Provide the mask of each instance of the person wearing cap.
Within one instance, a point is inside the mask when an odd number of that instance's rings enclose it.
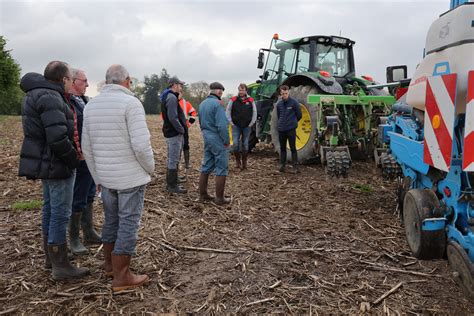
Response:
[[[233,142],[232,151],[236,159],[236,167],[244,171],[247,167],[247,161],[249,146],[249,139],[251,128],[255,123],[257,118],[257,109],[254,100],[247,93],[248,88],[246,84],[242,83],[238,86],[238,95],[231,98],[227,106],[226,113],[229,122],[232,126],[232,134]],[[242,141],[242,146],[239,145]]]
[[[183,111],[179,105],[178,99],[179,93],[182,93],[183,86],[185,83],[181,81],[176,77],[172,77],[169,81],[169,87],[162,92],[160,97],[162,106],[163,121],[164,120],[162,129],[167,145],[167,174],[166,179],[168,192],[173,193],[187,193],[186,189],[179,185],[178,180],[178,167],[181,150],[183,149],[184,136],[187,131],[186,118]]]
[[[225,87],[219,82],[214,82],[210,84],[210,94],[199,106],[199,121],[204,141],[204,155],[199,182],[200,201],[210,200],[214,200],[216,204],[221,205],[230,203],[230,199],[225,197],[224,193],[225,189],[226,176],[228,175],[228,149],[230,141],[228,131],[228,121],[226,117],[226,113],[221,99]],[[215,182],[216,198],[209,195],[207,189],[209,176],[211,172],[215,172]]]

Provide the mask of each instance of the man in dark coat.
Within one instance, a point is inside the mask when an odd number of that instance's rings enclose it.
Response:
[[[298,121],[302,118],[302,114],[299,102],[289,95],[289,86],[283,85],[279,88],[281,99],[277,102],[276,106],[278,122],[278,127],[280,150],[280,166],[279,171],[284,173],[287,157],[287,150],[286,145],[288,140],[291,152],[292,164],[294,173],[298,173],[296,141],[296,130],[298,125]]]
[[[72,77],[70,69],[66,62],[54,61],[48,64],[43,75],[35,73],[28,73],[21,80],[21,88],[26,93],[22,106],[22,118],[24,137],[20,155],[19,176],[24,176],[28,179],[41,179],[43,187],[43,215],[42,222],[43,240],[46,256],[45,267],[52,267],[52,273],[53,279],[58,280],[82,277],[90,273],[87,268],[78,268],[70,264],[67,251],[66,232],[72,209],[73,191],[75,176],[75,171],[81,159],[79,140],[74,109],[69,105],[65,95],[72,85]]]
[[[182,150],[184,141],[184,136],[187,132],[186,117],[178,102],[178,97],[182,90],[185,83],[181,81],[176,77],[172,77],[169,81],[169,87],[162,92],[160,97],[162,104],[163,125],[162,129],[167,145],[167,174],[166,178],[167,186],[167,190],[171,193],[185,193],[188,191],[178,184],[178,167],[181,150]]]

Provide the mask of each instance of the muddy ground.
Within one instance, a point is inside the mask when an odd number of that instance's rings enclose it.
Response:
[[[411,256],[397,215],[393,182],[383,181],[371,162],[355,162],[348,179],[328,179],[321,165],[302,166],[300,175],[277,173],[277,157],[267,145],[259,144],[250,157],[249,171],[237,172],[232,161],[226,190],[233,197],[231,206],[219,207],[212,203],[201,204],[197,201],[198,169],[202,154],[202,139],[196,125],[191,129],[191,150],[193,169],[189,172],[186,195],[168,195],[164,189],[165,161],[166,154],[160,119],[154,115],[149,121],[156,161],[156,176],[148,187],[137,248],[138,254],[133,261],[133,269],[150,275],[152,282],[144,288],[120,295],[111,295],[110,282],[101,273],[102,254],[99,247],[90,247],[90,256],[75,258],[75,263],[90,268],[92,274],[80,282],[54,282],[43,266],[44,258],[41,243],[41,209],[13,210],[10,206],[16,201],[41,200],[41,185],[39,181],[31,182],[17,177],[18,156],[22,138],[21,123],[18,117],[2,118],[0,126],[0,313],[32,314],[165,312],[188,313],[260,313],[351,314],[366,311],[379,314],[468,314],[474,312],[474,303],[468,301],[455,283],[446,260],[419,261]],[[95,217],[98,229],[103,219],[101,204],[97,201]]]

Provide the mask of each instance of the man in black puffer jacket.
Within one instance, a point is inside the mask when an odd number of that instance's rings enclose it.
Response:
[[[57,280],[83,277],[89,273],[89,269],[76,267],[71,265],[67,256],[66,230],[72,211],[73,189],[75,177],[75,169],[81,160],[79,140],[74,109],[69,105],[65,95],[72,85],[72,78],[70,68],[65,62],[53,61],[48,64],[44,72],[44,76],[36,73],[28,73],[21,80],[21,88],[26,93],[22,106],[22,118],[24,137],[20,155],[19,176],[24,176],[28,179],[41,179],[43,187],[43,217],[42,221],[43,239],[46,257],[46,267],[51,266],[53,279]]]

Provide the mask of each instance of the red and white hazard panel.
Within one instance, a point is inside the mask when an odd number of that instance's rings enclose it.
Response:
[[[455,116],[455,103],[457,74],[448,74],[446,75],[429,77],[426,87],[425,116],[424,133],[425,138],[424,145],[424,162],[438,169],[445,171],[449,171],[451,162],[453,139]]]
[[[465,171],[474,171],[474,71],[470,71],[468,75],[468,87],[466,109],[465,123],[464,142],[463,169]]]

